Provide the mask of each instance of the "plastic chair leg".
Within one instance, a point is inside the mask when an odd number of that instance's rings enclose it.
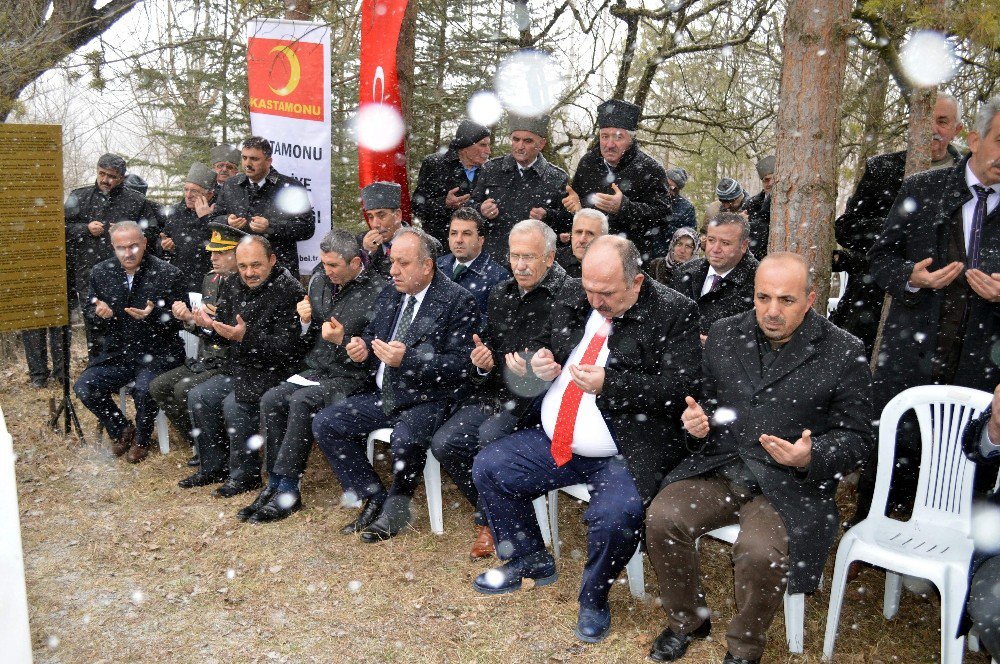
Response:
[[[626,566],[626,573],[631,594],[635,597],[641,599],[645,598],[645,591],[643,561],[643,554],[638,547],[635,553]]]
[[[967,638],[967,647],[969,651],[974,652],[980,652],[980,644],[979,640],[978,635],[974,628],[969,631]]]
[[[431,531],[435,534],[444,534],[443,520],[442,487],[440,464],[433,454],[428,451],[424,469],[425,490]]]
[[[897,613],[899,608],[902,586],[902,575],[886,570],[886,577],[883,604],[883,614],[886,619],[892,619]]]
[[[157,414],[155,422],[156,433],[160,450],[162,454],[168,454],[170,450],[169,441],[169,433],[168,422],[164,411],[160,410]]]
[[[804,604],[805,598],[804,594],[790,594],[786,592],[784,598],[784,615],[786,638],[790,653],[802,654],[804,647]]]
[[[967,577],[961,573],[949,568],[945,574],[944,582],[939,590],[941,595],[941,664],[962,664],[965,646],[965,636],[956,636],[964,611],[964,603],[968,588]]]
[[[533,502],[534,511],[545,546],[550,546],[552,541],[549,520],[547,501],[545,495],[537,497]]]
[[[548,506],[548,512],[553,550],[553,554],[557,559],[560,555],[560,548],[558,514],[558,490],[549,492],[547,496]]]
[[[831,581],[830,596],[823,647],[823,659],[829,661],[833,655],[846,584],[847,571],[852,559],[850,555],[850,546],[842,541],[837,553],[833,577]]]

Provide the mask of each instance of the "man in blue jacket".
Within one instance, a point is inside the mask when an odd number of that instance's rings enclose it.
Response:
[[[490,293],[495,285],[510,278],[510,272],[491,258],[489,253],[483,250],[486,234],[486,220],[472,207],[464,207],[457,210],[452,216],[449,228],[448,242],[451,253],[438,258],[437,267],[454,281],[468,290],[474,295],[485,324],[487,306]]]

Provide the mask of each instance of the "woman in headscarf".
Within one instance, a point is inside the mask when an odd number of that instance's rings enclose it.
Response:
[[[674,232],[665,257],[657,258],[650,262],[649,273],[654,279],[666,285],[670,285],[674,273],[677,267],[697,257],[700,246],[700,241],[697,233],[692,227],[682,227]]]

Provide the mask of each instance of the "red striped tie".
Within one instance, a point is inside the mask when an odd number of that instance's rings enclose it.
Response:
[[[568,383],[561,401],[553,434],[551,446],[552,455],[557,467],[564,465],[571,459],[572,455],[571,451],[575,427],[583,392],[571,379]],[[583,365],[591,365],[595,363],[598,357],[610,330],[611,320],[605,319],[590,341],[582,358],[578,364]]]

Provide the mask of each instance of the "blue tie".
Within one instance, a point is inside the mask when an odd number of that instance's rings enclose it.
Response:
[[[972,189],[976,192],[977,200],[974,211],[967,255],[967,266],[971,269],[978,269],[981,240],[982,228],[987,212],[987,199],[994,190],[978,185],[972,185]]]

